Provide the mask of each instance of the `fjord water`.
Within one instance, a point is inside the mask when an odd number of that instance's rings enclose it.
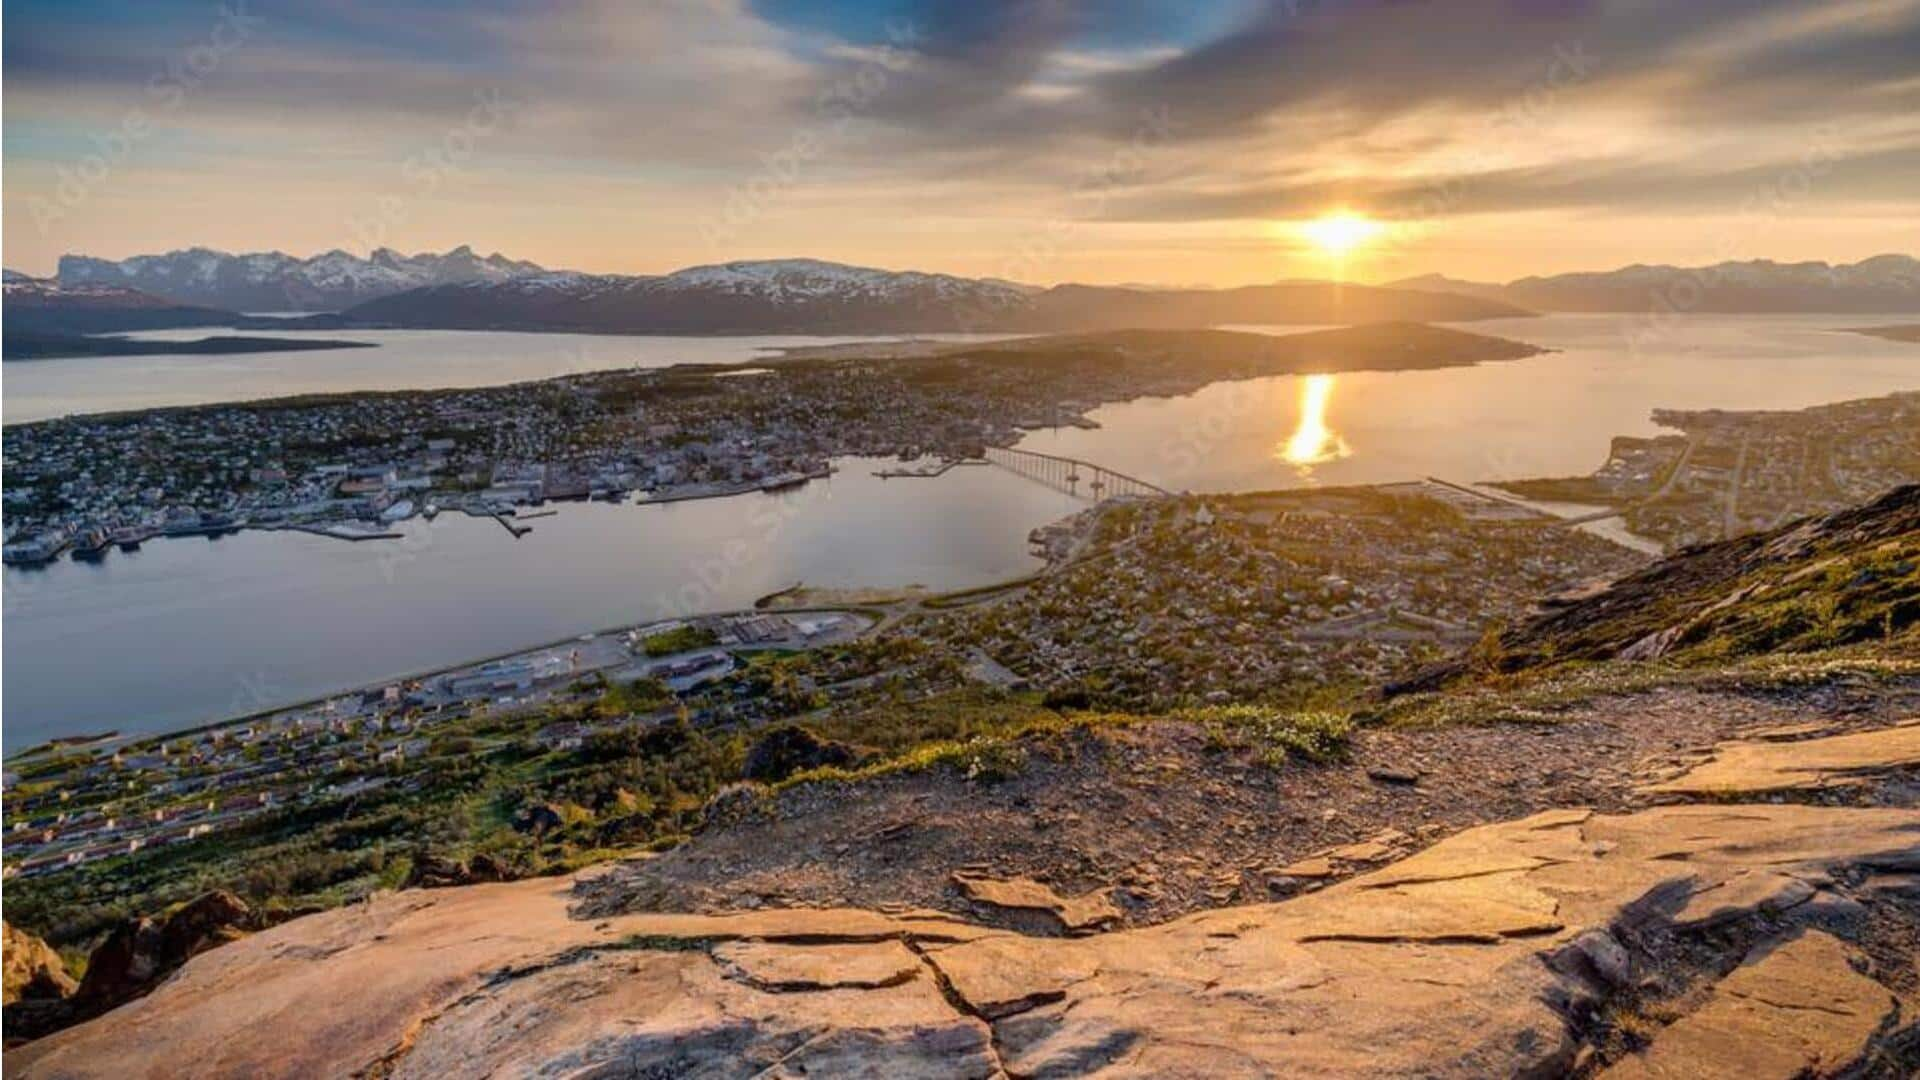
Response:
[[[788,584],[971,586],[1031,570],[1026,531],[1082,504],[994,467],[956,468],[937,480],[877,480],[874,461],[845,460],[834,479],[792,492],[658,506],[568,504],[517,542],[494,522],[453,515],[405,524],[406,540],[350,543],[290,532],[166,540],[92,564],[63,561],[39,570],[4,571],[6,745],[18,749],[51,735],[112,728],[156,731],[222,718],[618,624],[693,610],[734,608]],[[1687,316],[1635,346],[1641,317],[1557,316],[1463,326],[1557,350],[1513,362],[1434,370],[1272,378],[1214,385],[1186,397],[1110,404],[1092,414],[1102,428],[1033,432],[1023,447],[1084,458],[1178,490],[1225,491],[1389,481],[1432,475],[1461,481],[1588,472],[1602,461],[1613,434],[1654,434],[1653,408],[1793,408],[1920,387],[1920,347],[1842,332],[1894,318],[1794,316]],[[467,351],[499,358],[534,335],[467,335]],[[385,350],[278,355],[299,367],[380,356]],[[736,360],[774,339],[692,339],[706,349],[743,348]],[[589,347],[650,351],[658,339],[593,338]],[[445,357],[422,361],[412,378],[448,379]],[[7,366],[8,418],[13,419],[15,371],[51,361]],[[262,358],[157,358],[192,366]]]
[[[731,337],[640,337],[607,335],[439,330],[245,331],[244,336],[358,341],[376,348],[210,355],[60,358],[7,364],[4,418],[10,424],[77,414],[258,399],[300,394],[490,386],[619,368],[653,368],[681,364],[733,364],[754,361],[784,348],[899,340],[895,337],[755,336]],[[190,340],[237,333],[223,329],[197,328],[135,332],[121,336],[138,340]],[[920,339],[963,341],[995,335],[925,334]]]
[[[1557,315],[1459,324],[1460,329],[1522,341],[1555,351],[1517,361],[1421,371],[1347,373],[1318,379],[1287,377],[1214,384],[1185,397],[1145,399],[1105,406],[1091,414],[1101,429],[1035,432],[1021,444],[1028,449],[1086,459],[1173,489],[1206,492],[1388,482],[1430,475],[1461,481],[1586,474],[1604,462],[1613,435],[1658,435],[1653,409],[1788,409],[1920,388],[1920,346],[1846,332],[1845,328],[1902,321],[1900,316],[1693,316],[1652,324],[1639,315]],[[1319,440],[1319,454],[1289,453]],[[1324,436],[1293,445],[1303,431]]]
[[[568,503],[517,540],[494,521],[451,512],[399,525],[404,540],[349,542],[296,532],[247,531],[219,538],[164,538],[90,564],[65,559],[40,569],[5,569],[5,740],[10,750],[75,732],[163,730],[197,724],[609,627],[741,606],[800,581],[819,586],[870,582],[958,588],[1030,571],[1025,535],[1032,523],[1056,519],[1079,506],[1067,496],[987,467],[956,468],[937,481],[875,478],[884,460],[844,459],[836,476],[788,492],[652,505]]]

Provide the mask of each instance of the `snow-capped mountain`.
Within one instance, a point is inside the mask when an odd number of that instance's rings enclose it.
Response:
[[[345,314],[356,323],[423,328],[559,329],[619,333],[825,333],[1005,332],[1109,329],[1123,327],[1199,327],[1231,323],[1325,323],[1387,320],[1445,321],[1520,315],[1527,313],[1503,303],[1422,292],[1297,283],[1224,290],[1144,290],[1072,285],[1042,288],[999,280],[849,266],[806,258],[705,265],[656,276],[539,274],[502,281],[429,287],[363,304]]]
[[[331,311],[419,287],[466,282],[501,282],[523,275],[544,273],[542,266],[497,255],[480,256],[464,245],[443,254],[425,253],[407,255],[382,247],[365,259],[337,249],[304,260],[277,251],[234,255],[202,247],[113,261],[78,255],[61,257],[58,280],[67,285],[94,283],[135,288],[180,303],[219,307],[239,311]]]
[[[1393,283],[1395,287],[1495,299],[1543,311],[1755,313],[1781,312],[1898,313],[1920,311],[1920,259],[1890,253],[1847,265],[1818,262],[1781,263],[1768,260],[1731,261],[1698,268],[1636,264],[1615,270],[1528,277],[1503,284],[1462,281],[1433,274]]]
[[[637,276],[560,273],[531,275],[500,282],[477,281],[427,288],[364,304],[348,312],[357,321],[407,326],[560,328],[642,333],[880,333],[951,328],[957,315],[967,312],[997,313],[1028,306],[1028,291],[1017,286],[940,274],[889,271],[804,259],[735,262],[692,267],[665,275]]]
[[[231,313],[204,307],[184,305],[129,287],[93,282],[65,284],[51,278],[37,278],[8,271],[4,285],[4,324],[9,336],[24,333],[104,333],[148,329],[229,325],[235,320]]]

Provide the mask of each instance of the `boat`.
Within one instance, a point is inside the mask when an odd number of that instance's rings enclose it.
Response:
[[[145,540],[151,538],[153,531],[140,525],[121,526],[111,531],[110,539],[124,551],[137,550]]]
[[[92,527],[77,534],[73,543],[73,558],[77,560],[96,561],[104,557],[111,545],[110,535],[106,529],[99,527]]]
[[[761,490],[768,492],[775,492],[799,487],[804,485],[811,479],[806,473],[790,472],[771,477],[761,484]]]

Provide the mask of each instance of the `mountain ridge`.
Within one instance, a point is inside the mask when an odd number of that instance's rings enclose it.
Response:
[[[1388,286],[1495,300],[1543,311],[1576,312],[1668,312],[1755,313],[1791,312],[1874,313],[1920,311],[1920,259],[1888,252],[1848,264],[1813,260],[1787,263],[1766,259],[1727,261],[1699,267],[1636,263],[1610,271],[1588,271],[1518,278],[1503,284],[1456,279],[1442,274],[1428,274],[1388,282]]]
[[[619,333],[756,333],[1065,332],[1123,328],[1191,328],[1234,323],[1344,324],[1383,321],[1466,321],[1531,314],[1504,302],[1356,285],[1289,283],[1214,290],[1148,290],[1074,284],[1043,287],[914,271],[894,271],[801,259],[730,262],[692,267],[664,275],[639,276],[556,273],[426,287],[358,305],[343,314],[357,322],[413,328],[460,329],[532,329]]]
[[[494,253],[483,257],[463,244],[444,253],[423,252],[407,255],[382,246],[363,258],[337,248],[304,259],[278,251],[233,254],[200,246],[153,255],[139,255],[116,261],[72,254],[61,257],[56,277],[62,285],[103,284],[135,288],[176,302],[241,311],[328,311],[423,286],[473,280],[500,280],[546,272],[543,266]]]

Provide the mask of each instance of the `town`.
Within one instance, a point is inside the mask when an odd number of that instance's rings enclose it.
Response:
[[[388,770],[436,753],[435,739],[487,713],[523,716],[620,687],[623,702],[648,702],[663,710],[682,695],[735,670],[735,654],[816,648],[849,642],[871,627],[875,619],[853,611],[722,614],[585,635],[578,639],[181,734],[107,746],[51,745],[11,760],[6,773],[6,877],[33,877],[124,854],[165,847],[233,828],[270,811],[362,796],[395,782]],[[563,721],[531,729],[532,742],[549,750],[578,749],[591,726]],[[421,779],[399,780],[403,790]]]
[[[1907,392],[1792,411],[1655,410],[1653,421],[1680,433],[1647,438],[1616,436],[1607,461],[1589,477],[1508,482],[1497,485],[1522,496],[1621,507],[1628,526],[1637,534],[1662,541],[1671,549],[1768,528],[1803,515],[1830,511],[1861,502],[1920,473],[1920,392]]]

